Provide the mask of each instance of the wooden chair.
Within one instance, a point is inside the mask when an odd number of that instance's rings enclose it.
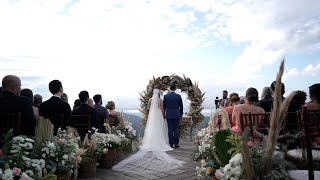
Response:
[[[0,116],[0,135],[7,133],[9,129],[13,128],[14,135],[20,135],[21,131],[22,133],[21,122],[21,113],[19,112],[17,113],[1,113]]]
[[[113,115],[109,114],[106,122],[112,127],[113,125],[115,127],[119,125],[120,123],[120,115],[116,114],[118,115]]]
[[[76,128],[79,135],[83,138],[88,132],[88,129],[89,131],[91,127],[90,120],[90,115],[72,115],[71,118],[71,126],[75,127]]]
[[[284,125],[282,128],[283,133],[283,137],[285,140],[286,145],[290,146],[289,147],[289,149],[299,147],[301,147],[301,141],[299,137],[296,137],[302,134],[303,128],[301,124],[301,111],[297,111],[295,112],[287,112],[284,121]],[[289,142],[293,140],[295,141],[291,143]]]
[[[320,138],[320,110],[307,110],[307,108],[303,108],[302,111],[297,112],[297,116],[299,128],[303,133],[302,132],[301,143],[301,149],[295,149],[291,150],[286,153],[286,157],[290,160],[294,161],[302,165],[302,168],[307,168],[308,170],[308,175],[309,179],[314,179],[314,174],[317,173],[319,174],[319,171],[314,171],[314,162],[320,162],[320,152],[315,144],[317,144],[317,138]]]
[[[320,156],[320,151],[318,150],[313,150],[314,148],[313,143],[320,143],[316,141],[318,137],[320,140],[320,110],[307,110],[307,108],[303,108],[301,119],[302,123],[304,123],[304,133],[305,133],[303,146],[306,150],[307,160],[306,158],[309,177],[309,179],[314,179],[314,175],[313,162],[317,161],[315,157],[312,156],[316,155]],[[318,156],[317,159],[319,158]]]
[[[252,113],[250,112],[246,114],[240,113],[240,117],[241,129],[242,133],[244,131],[246,127],[249,127],[250,135],[253,139],[259,138],[260,139],[262,138],[256,133],[254,132],[256,131],[260,133],[266,134],[268,133],[268,129],[270,126],[270,113]]]

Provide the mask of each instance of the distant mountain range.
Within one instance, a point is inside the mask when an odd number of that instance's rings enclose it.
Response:
[[[126,113],[123,113],[125,121],[127,121],[129,117],[129,120],[132,124],[133,128],[137,131],[137,133],[141,138],[144,134],[144,126],[141,121],[141,117],[139,115],[135,115]],[[208,122],[209,120],[209,116],[204,116],[204,120],[200,123],[198,124],[196,128],[193,129],[193,134],[194,136],[197,131],[197,130],[202,128],[207,127]]]

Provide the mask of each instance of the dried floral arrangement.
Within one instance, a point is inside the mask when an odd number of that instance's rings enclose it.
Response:
[[[140,107],[140,109],[139,109],[142,114],[142,122],[145,126],[146,125],[148,117],[149,110],[148,109],[148,102],[151,97],[152,97],[153,93],[153,89],[156,87],[163,91],[167,91],[169,87],[171,82],[176,82],[177,86],[177,89],[179,89],[188,96],[187,100],[190,100],[190,103],[188,115],[192,116],[193,123],[193,127],[196,127],[204,118],[204,117],[201,113],[201,112],[203,108],[202,104],[205,98],[204,97],[205,93],[202,93],[198,86],[198,83],[192,83],[191,79],[183,75],[183,78],[174,74],[169,76],[164,76],[156,78],[154,77],[150,80],[148,85],[146,89],[141,93],[140,94],[140,98],[139,98],[141,102]]]

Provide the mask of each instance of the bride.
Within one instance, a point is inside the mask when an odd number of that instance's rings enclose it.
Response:
[[[168,151],[173,150],[169,144],[167,123],[163,116],[162,101],[160,97],[160,93],[159,89],[154,89],[150,108],[149,112],[148,119],[144,133],[143,141],[140,147],[138,152],[115,165],[112,169],[116,171],[120,171],[138,174],[148,174],[156,172],[163,172],[182,167],[184,163],[183,161],[180,161],[169,155],[165,152]]]

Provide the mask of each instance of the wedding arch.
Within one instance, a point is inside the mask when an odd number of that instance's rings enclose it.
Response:
[[[184,76],[183,74],[183,78],[174,74],[170,76],[164,76],[151,79],[146,89],[141,93],[140,94],[140,98],[139,98],[141,102],[140,107],[140,109],[139,109],[142,114],[142,120],[141,120],[144,126],[146,125],[148,119],[148,115],[149,111],[147,107],[148,107],[148,102],[151,97],[152,97],[153,93],[153,88],[156,86],[163,91],[164,91],[168,90],[171,82],[176,82],[177,86],[177,89],[179,89],[188,96],[187,99],[190,100],[188,115],[192,117],[193,123],[193,127],[196,127],[204,118],[204,117],[201,112],[203,108],[202,104],[205,98],[204,97],[204,93],[202,93],[198,86],[198,83],[191,83],[193,82],[189,78]]]

